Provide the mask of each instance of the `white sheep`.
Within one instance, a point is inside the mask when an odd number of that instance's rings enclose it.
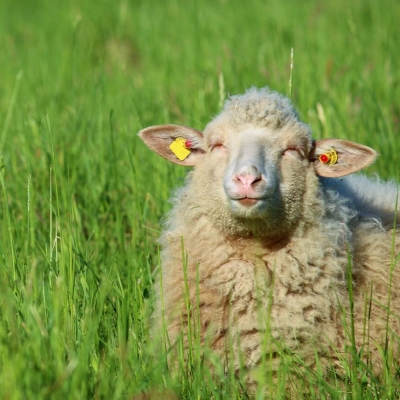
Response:
[[[397,190],[395,182],[384,183],[358,175],[342,178],[371,164],[376,159],[376,152],[370,148],[353,142],[336,139],[313,140],[308,126],[300,121],[297,113],[288,99],[268,89],[251,89],[242,95],[232,96],[226,101],[222,112],[207,125],[203,133],[188,127],[173,125],[150,126],[138,133],[149,148],[173,163],[196,167],[189,174],[185,185],[174,194],[172,211],[168,215],[160,241],[162,286],[157,282],[154,289],[158,294],[154,319],[160,323],[163,304],[169,338],[173,344],[179,333],[187,327],[188,309],[185,299],[188,291],[193,313],[199,306],[201,338],[222,354],[231,343],[237,346],[232,361],[237,368],[241,361],[248,368],[258,365],[267,347],[270,353],[272,370],[279,365],[279,343],[285,343],[286,348],[300,355],[309,366],[315,365],[317,353],[319,362],[335,363],[349,341],[351,315],[346,274],[351,254],[354,307],[354,324],[355,342],[364,359],[378,367],[380,358],[377,349],[385,344],[386,335],[400,336],[400,267],[394,267],[392,246]],[[262,345],[267,328],[275,340],[266,347]],[[183,271],[182,242],[187,253],[187,272]],[[400,239],[394,240],[394,257],[399,253]],[[389,315],[387,308],[391,292]]]

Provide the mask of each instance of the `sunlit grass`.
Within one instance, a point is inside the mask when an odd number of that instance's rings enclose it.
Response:
[[[33,0],[29,2],[6,0],[0,2],[0,341],[0,397],[5,398],[129,398],[150,391],[156,399],[160,392],[184,398],[248,398],[245,377],[238,376],[208,349],[201,346],[195,329],[188,362],[184,363],[182,345],[176,374],[168,369],[168,355],[158,349],[148,333],[153,304],[151,292],[159,256],[156,241],[160,231],[160,220],[170,207],[168,200],[171,190],[182,184],[186,170],[161,160],[147,151],[135,135],[142,127],[162,123],[178,123],[201,129],[219,111],[224,95],[241,92],[253,85],[270,87],[291,96],[303,118],[312,127],[315,137],[347,138],[374,147],[381,155],[367,173],[377,173],[384,178],[398,178],[400,107],[400,56],[398,50],[400,3],[389,1],[319,2],[308,0],[298,2],[249,0],[186,1],[178,0],[63,1]],[[399,388],[392,351],[381,349],[389,367],[381,376],[366,378],[354,365],[355,348],[344,362],[345,376],[327,379],[322,370],[309,371],[295,355],[287,354],[282,343],[282,364],[276,379],[261,370],[257,398],[390,398],[398,396]],[[268,355],[261,366],[268,372]],[[291,48],[294,56],[291,70]],[[393,254],[393,265],[399,260]]]

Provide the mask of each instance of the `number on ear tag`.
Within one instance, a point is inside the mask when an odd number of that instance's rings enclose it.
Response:
[[[186,147],[186,143],[184,142],[189,142],[185,139],[181,138],[177,138],[170,144],[170,148],[171,150],[179,160],[183,161],[185,159],[190,155],[191,151]],[[190,146],[191,148],[191,144],[190,142]]]

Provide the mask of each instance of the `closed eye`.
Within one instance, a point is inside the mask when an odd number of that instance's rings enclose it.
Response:
[[[221,143],[215,143],[211,145],[210,146],[210,151],[212,152],[217,151],[219,152],[226,151],[226,147]]]
[[[300,158],[304,158],[305,157],[304,152],[302,149],[295,147],[289,147],[283,151],[282,155],[292,155],[297,156],[295,155],[302,157]]]

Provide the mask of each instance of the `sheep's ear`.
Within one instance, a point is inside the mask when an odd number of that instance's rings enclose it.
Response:
[[[203,146],[203,137],[202,133],[192,128],[178,125],[167,124],[152,126],[141,130],[138,134],[148,147],[159,155],[172,162],[180,165],[189,166],[194,166],[205,153]]]
[[[317,175],[325,177],[339,177],[347,175],[362,169],[374,162],[377,156],[377,152],[371,148],[351,141],[336,139],[323,139],[315,142],[314,147],[310,154],[310,161],[314,163],[315,171]]]

